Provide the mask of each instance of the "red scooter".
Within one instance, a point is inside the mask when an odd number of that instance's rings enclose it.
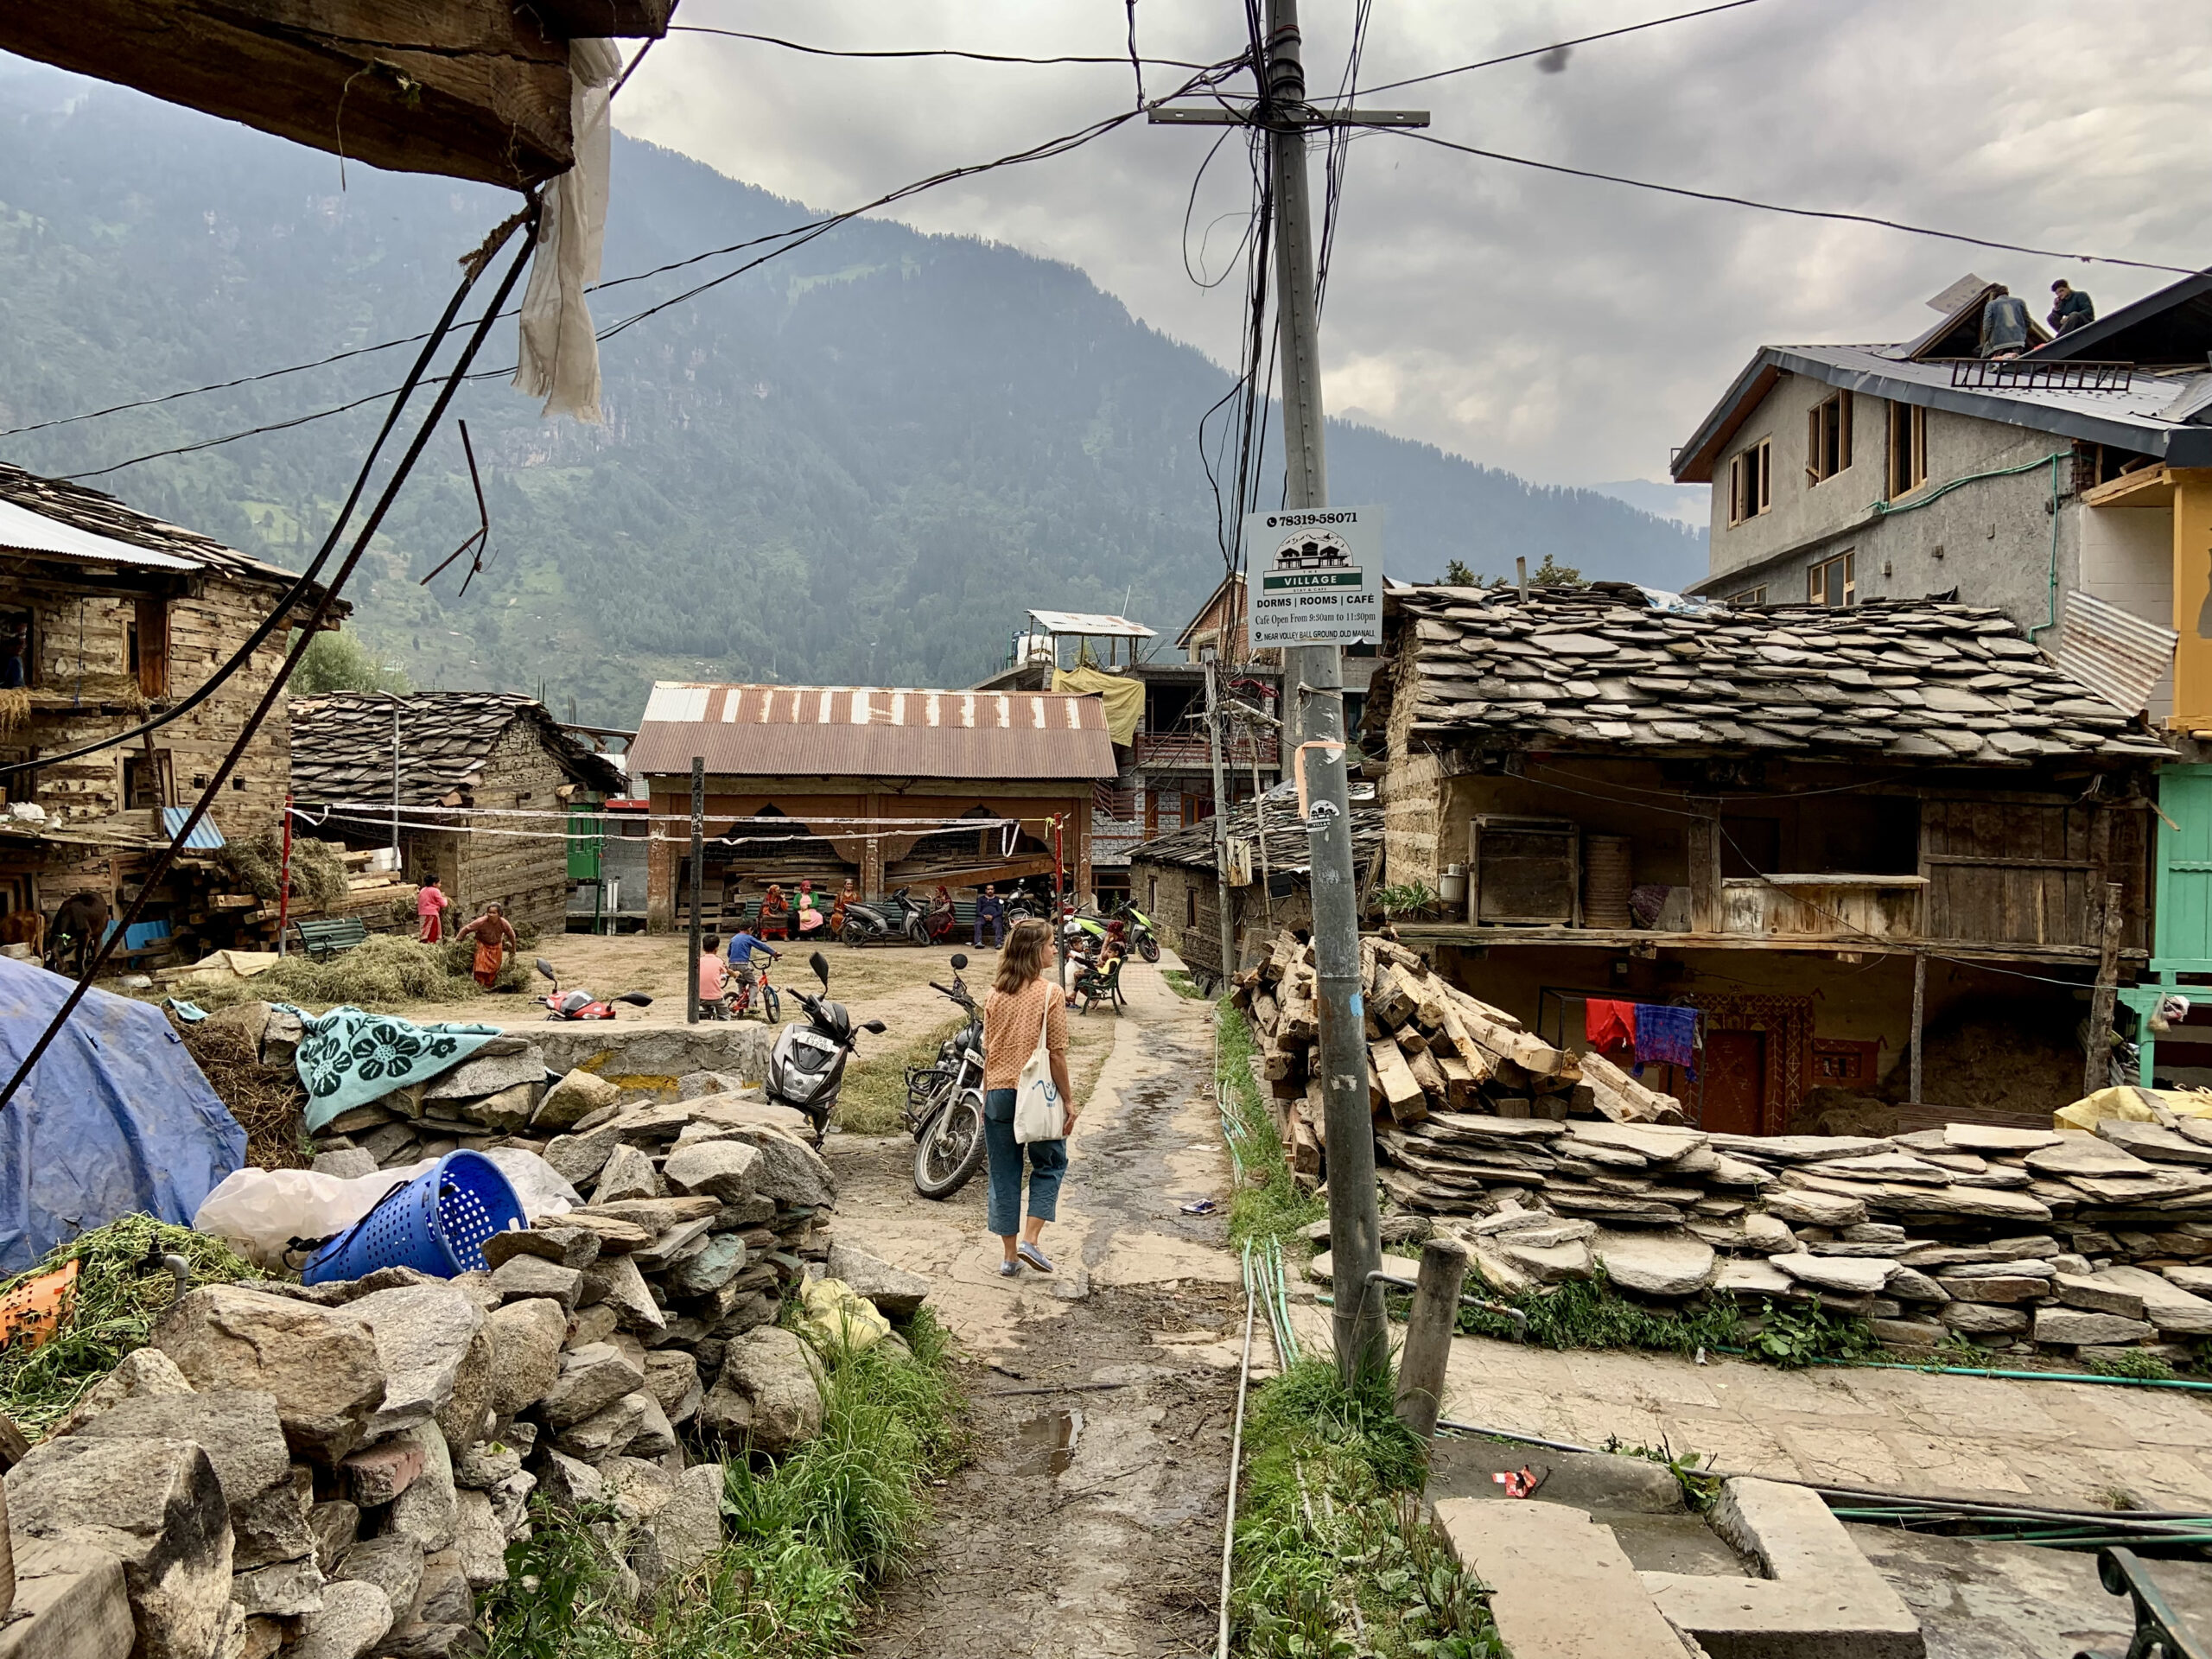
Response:
[[[639,1007],[650,1007],[652,998],[641,993],[627,993],[611,999],[595,999],[588,990],[561,991],[555,969],[546,959],[539,958],[534,960],[537,973],[552,982],[552,992],[534,1000],[549,1010],[546,1018],[550,1021],[614,1020],[617,1016],[614,1004],[619,1002]]]

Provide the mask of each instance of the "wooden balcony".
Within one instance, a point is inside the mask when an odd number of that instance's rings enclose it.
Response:
[[[1135,734],[1135,755],[1138,766],[1155,770],[1203,771],[1211,767],[1210,745],[1203,734],[1191,732],[1139,733]],[[1223,760],[1227,766],[1248,768],[1255,764],[1270,768],[1279,764],[1279,743],[1273,734],[1256,736],[1239,734],[1224,747]]]

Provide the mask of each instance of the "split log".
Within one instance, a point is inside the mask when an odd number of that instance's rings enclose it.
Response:
[[[1438,1061],[1426,1052],[1416,1052],[1408,1055],[1406,1063],[1410,1074],[1420,1087],[1429,1109],[1446,1109],[1449,1106],[1449,1089],[1447,1081]]]
[[[1388,1038],[1370,1046],[1370,1061],[1382,1100],[1394,1120],[1401,1122],[1417,1122],[1428,1115],[1422,1087],[1397,1045]]]
[[[1593,1103],[1599,1114],[1615,1122],[1679,1124],[1688,1122],[1687,1115],[1675,1097],[1650,1090],[1601,1055],[1593,1052],[1580,1057],[1584,1083],[1592,1090]]]

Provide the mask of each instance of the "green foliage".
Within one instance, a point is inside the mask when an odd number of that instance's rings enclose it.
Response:
[[[1443,585],[1459,587],[1474,587],[1482,585],[1482,579],[1462,560],[1455,557],[1448,561],[1444,576],[1440,579]]]
[[[575,1518],[539,1509],[531,1538],[509,1548],[510,1580],[485,1603],[489,1659],[842,1659],[857,1646],[866,1599],[884,1578],[911,1559],[926,1520],[925,1483],[953,1469],[965,1452],[948,1362],[949,1338],[927,1308],[906,1332],[911,1357],[883,1344],[859,1352],[836,1347],[822,1353],[823,1433],[781,1461],[756,1469],[741,1458],[729,1460],[722,1505],[727,1543],[714,1558],[652,1609],[625,1610],[613,1592],[621,1535],[612,1509]]]
[[[2161,1382],[2175,1380],[2177,1375],[2172,1366],[2157,1355],[2142,1349],[2133,1349],[2110,1355],[2092,1355],[2086,1368],[2094,1374],[2136,1380]]]
[[[403,668],[368,647],[358,635],[338,630],[320,632],[308,646],[287,689],[290,695],[305,696],[340,691],[410,693],[413,689]]]
[[[1855,1317],[1831,1315],[1823,1311],[1816,1296],[1807,1308],[1777,1310],[1770,1302],[1764,1305],[1759,1329],[1745,1339],[1745,1351],[1753,1357],[1787,1369],[1800,1369],[1817,1360],[1860,1358],[1872,1352],[1880,1345],[1865,1320]]]
[[[155,1324],[176,1294],[175,1279],[158,1258],[175,1254],[188,1262],[191,1286],[261,1278],[262,1274],[211,1236],[138,1214],[123,1217],[60,1246],[30,1271],[0,1286],[3,1296],[34,1277],[60,1269],[73,1259],[80,1264],[72,1307],[53,1338],[35,1348],[21,1340],[0,1348],[0,1410],[35,1440],[71,1410],[87,1387],[108,1375],[127,1353],[146,1345]]]
[[[1236,1651],[1253,1659],[1347,1659],[1372,1654],[1384,1659],[1502,1659],[1482,1586],[1461,1571],[1422,1521],[1419,1492],[1425,1473],[1424,1445],[1395,1415],[1388,1379],[1376,1378],[1347,1390],[1328,1362],[1308,1358],[1262,1387],[1254,1400],[1246,1433],[1248,1459],[1236,1532],[1231,1614]]]
[[[1239,1246],[1248,1241],[1284,1237],[1325,1215],[1325,1205],[1295,1181],[1274,1121],[1253,1075],[1251,1062],[1255,1052],[1250,1026],[1244,1014],[1224,999],[1215,1006],[1218,1039],[1218,1078],[1226,1087],[1237,1133],[1233,1141],[1243,1176],[1232,1197],[1230,1213],[1231,1243]]]
[[[1741,1333],[1739,1316],[1732,1302],[1722,1298],[1702,1308],[1670,1312],[1652,1309],[1615,1293],[1602,1271],[1591,1280],[1570,1281],[1542,1290],[1500,1296],[1527,1315],[1529,1343],[1554,1349],[1644,1349],[1689,1355],[1701,1347],[1713,1351],[1738,1344]],[[1476,1307],[1462,1306],[1459,1327],[1465,1332],[1510,1338],[1515,1334],[1511,1322]]]
[[[1609,1436],[1603,1448],[1606,1452],[1645,1459],[1666,1467],[1677,1482],[1687,1504],[1697,1513],[1708,1511],[1719,1495],[1722,1481],[1719,1476],[1710,1471],[1711,1459],[1706,1454],[1694,1452],[1676,1453],[1663,1438],[1657,1447],[1625,1444],[1617,1436]]]
[[[468,420],[493,527],[485,570],[461,594],[461,566],[419,585],[478,524],[475,494],[450,420],[433,438],[349,588],[353,627],[400,659],[416,684],[545,689],[556,711],[626,728],[655,677],[960,686],[999,666],[1026,604],[1116,613],[1133,585],[1147,621],[1173,632],[1219,578],[1191,550],[1213,544],[1217,506],[1192,448],[1195,420],[1228,384],[1220,366],[1142,324],[1077,270],[1000,245],[862,219],[606,342],[607,426],[550,422],[498,380],[464,389],[452,412]],[[0,90],[0,289],[10,299],[0,374],[11,427],[416,334],[440,311],[461,255],[513,206],[503,191],[448,179],[352,169],[343,194],[330,156],[188,111],[17,64]],[[133,504],[294,569],[320,544],[410,353],[398,350],[12,439],[10,461],[62,474],[364,399],[352,412],[95,480]],[[1549,550],[1671,588],[1705,568],[1700,538],[1595,493],[1547,488],[1367,428],[1335,424],[1329,433],[1332,482],[1343,499],[1389,500],[1394,561],[1436,569],[1447,550],[1494,563]],[[618,134],[604,265],[611,279],[807,221],[814,212]],[[675,295],[690,278],[681,270],[623,291],[622,314]]]
[[[1417,881],[1405,884],[1386,884],[1375,888],[1373,897],[1376,906],[1387,915],[1418,912],[1434,901],[1436,896],[1422,883]]]
[[[1161,976],[1170,988],[1179,996],[1186,1000],[1208,1000],[1205,993],[1199,989],[1191,975],[1184,969],[1166,969]]]

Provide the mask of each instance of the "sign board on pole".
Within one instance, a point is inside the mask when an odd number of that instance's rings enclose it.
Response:
[[[1252,647],[1380,643],[1382,620],[1382,508],[1373,506],[1345,509],[1288,510],[1247,514],[1243,523],[1244,552],[1248,571],[1249,643]]]

